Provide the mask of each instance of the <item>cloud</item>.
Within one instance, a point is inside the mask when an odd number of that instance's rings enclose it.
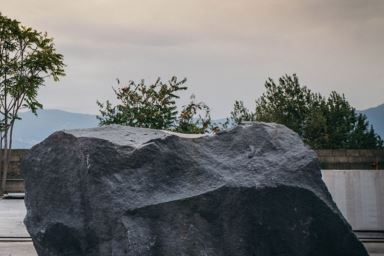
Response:
[[[41,91],[41,99],[49,106],[85,112],[97,112],[95,100],[113,97],[110,87],[118,76],[122,81],[142,79],[153,80],[159,75],[165,78],[175,74],[181,77],[187,76],[193,93],[213,107],[213,114],[221,117],[227,115],[234,99],[243,99],[250,105],[264,91],[263,84],[268,75],[275,78],[283,74],[297,72],[303,83],[325,95],[332,90],[343,91],[356,107],[363,108],[384,102],[381,90],[384,79],[381,68],[384,64],[384,52],[382,48],[384,41],[384,1],[380,0],[214,0],[88,0],[66,1],[36,0],[13,0],[2,3],[3,13],[39,30],[46,31],[54,37],[58,50],[63,53],[67,64],[67,76],[60,87],[47,87]]]

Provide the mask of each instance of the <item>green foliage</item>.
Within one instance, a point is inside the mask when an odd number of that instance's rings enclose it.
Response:
[[[100,116],[96,116],[100,121],[100,125],[117,124],[156,129],[170,129],[173,125],[178,113],[175,100],[180,97],[176,94],[177,92],[188,89],[185,85],[186,79],[178,81],[176,77],[172,77],[167,83],[163,83],[159,77],[154,84],[149,85],[145,85],[144,80],[137,84],[131,80],[128,85],[114,90],[115,93],[120,103],[114,107],[108,100],[104,105],[100,101],[96,101],[100,108]]]
[[[352,148],[371,149],[373,144],[377,146],[377,148],[383,148],[383,142],[377,134],[376,135],[372,126],[369,126],[366,116],[362,114],[358,114],[357,117],[353,131],[350,137],[350,147]]]
[[[43,86],[46,78],[51,77],[54,81],[58,81],[60,77],[64,75],[64,71],[63,56],[56,52],[52,38],[49,38],[46,33],[38,32],[31,28],[23,26],[18,22],[0,14],[0,99],[2,119],[0,125],[2,130],[8,129],[10,124],[17,118],[17,113],[20,108],[28,108],[34,113],[43,106],[37,100],[37,95],[39,87]]]
[[[265,84],[266,91],[256,102],[256,112],[255,114],[258,121],[263,121],[268,122],[272,120],[275,122],[284,124],[288,127],[298,132],[302,137],[305,120],[309,110],[309,105],[312,99],[310,90],[308,88],[300,86],[296,75],[290,76],[286,75],[279,79],[279,84],[277,84],[270,78]]]
[[[201,102],[196,103],[194,94],[193,96],[192,94],[190,104],[183,106],[183,107],[178,118],[177,118],[175,127],[173,131],[182,133],[193,134],[203,134],[208,132],[212,129],[211,125],[212,123],[210,115],[210,109],[205,103]],[[198,113],[202,111],[202,114]]]
[[[305,120],[302,124],[303,128],[302,136],[305,142],[312,146],[314,148],[329,148],[329,132],[328,134],[329,129],[327,116],[328,107],[325,99],[319,94],[312,94],[311,101],[308,108]]]
[[[364,115],[357,114],[354,108],[349,104],[344,95],[341,95],[336,92],[332,92],[328,98],[324,98],[320,94],[314,93],[306,87],[300,85],[298,77],[294,74],[293,76],[286,75],[280,78],[277,85],[271,78],[265,84],[266,92],[261,97],[256,100],[256,105],[255,114],[246,109],[241,101],[236,101],[232,113],[232,118],[237,124],[243,120],[271,122],[282,123],[299,134],[307,144],[314,148],[321,149],[336,149],[340,148],[349,149],[374,149],[383,147],[383,142],[380,138],[369,125]]]
[[[333,91],[327,99],[327,107],[323,114],[326,117],[328,130],[327,135],[328,135],[327,140],[328,148],[334,149],[335,148],[351,148],[351,135],[354,131],[356,120],[356,113],[354,108],[350,106],[344,95],[340,95]],[[360,131],[363,133],[367,135],[367,131]],[[376,148],[373,144],[371,148]],[[361,146],[353,145],[359,148]]]
[[[236,124],[240,124],[245,121],[255,121],[255,114],[249,111],[244,105],[243,101],[236,100],[234,104],[233,110],[231,112],[231,120]]]
[[[104,104],[98,101],[96,102],[100,108],[100,115],[96,117],[99,119],[101,125],[117,124],[138,127],[169,130],[182,133],[199,134],[219,131],[219,127],[212,123],[210,115],[210,109],[204,102],[195,102],[195,96],[192,96],[190,103],[182,107],[180,114],[177,109],[176,100],[180,97],[176,94],[181,91],[187,90],[186,79],[179,81],[176,77],[172,77],[167,83],[163,83],[159,77],[154,84],[149,85],[145,85],[144,80],[137,84],[131,80],[127,86],[114,90],[119,103],[114,106],[108,100]]]
[[[65,75],[64,70],[63,56],[56,51],[52,38],[49,38],[47,34],[39,32],[31,28],[23,26],[17,21],[4,16],[0,12],[0,117],[0,144],[3,151],[2,163],[3,175],[2,190],[4,191],[9,161],[9,151],[12,147],[12,139],[13,127],[18,117],[19,110],[23,108],[28,109],[34,113],[43,106],[37,99],[38,89],[45,84],[46,78],[51,78],[55,81],[58,81],[60,77]]]

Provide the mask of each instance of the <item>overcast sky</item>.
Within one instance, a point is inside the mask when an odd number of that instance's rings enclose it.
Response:
[[[359,110],[384,103],[384,0],[69,0],[65,1],[47,0],[0,0],[0,12],[40,31],[45,31],[55,39],[57,50],[64,55],[67,75],[57,84],[50,83],[40,91],[39,97],[45,108],[52,108],[85,113],[97,114],[96,100],[114,99],[111,87],[116,85],[117,76],[123,84],[133,80],[137,81],[143,78],[149,83],[159,76],[166,80],[173,75],[188,78],[189,91],[182,94],[181,104],[185,103],[193,92],[197,99],[205,102],[212,108],[213,118],[227,117],[235,99],[243,99],[249,108],[254,108],[254,100],[263,93],[265,80],[269,77],[276,79],[283,74],[297,73],[302,84],[325,95],[334,90],[345,94],[350,103]]]

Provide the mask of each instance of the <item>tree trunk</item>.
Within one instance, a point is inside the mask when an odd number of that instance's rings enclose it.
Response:
[[[8,155],[9,151],[8,142],[8,135],[6,130],[4,139],[3,158],[2,160],[3,164],[3,169],[1,187],[1,191],[3,195],[6,191],[6,182],[8,170],[9,164],[9,160]]]

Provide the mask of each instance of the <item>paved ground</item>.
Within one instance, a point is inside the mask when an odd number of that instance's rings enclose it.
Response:
[[[370,254],[370,256],[383,256],[384,254],[384,243],[366,243],[364,244]]]
[[[24,215],[25,217],[26,212],[23,200],[17,199],[0,199],[0,256],[37,256],[34,248],[28,233],[23,223]]]
[[[29,237],[29,235],[25,228],[23,222],[26,212],[23,200],[17,199],[0,199],[0,237]]]
[[[26,212],[25,208],[24,201],[20,199],[0,199],[0,256],[37,256],[32,243],[27,232],[23,223],[23,220]],[[370,243],[365,245],[370,253],[370,256],[384,256],[384,243]]]
[[[0,256],[37,256],[37,255],[33,246],[32,242],[0,242]]]

